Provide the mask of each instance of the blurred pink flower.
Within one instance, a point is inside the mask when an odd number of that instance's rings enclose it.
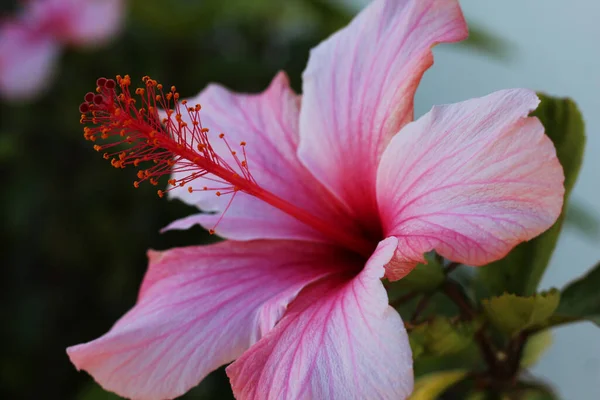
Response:
[[[26,3],[21,13],[12,19],[6,20],[0,28],[0,96],[14,100],[28,100],[40,94],[50,83],[58,57],[64,45],[82,46],[89,47],[103,44],[113,37],[120,29],[123,12],[123,0],[31,0]]]
[[[533,238],[552,225],[560,213],[563,196],[563,173],[553,146],[539,120],[527,116],[540,103],[534,92],[523,89],[507,90],[457,104],[436,107],[413,123],[413,97],[420,78],[433,61],[431,47],[437,43],[464,40],[468,33],[457,0],[375,0],[346,27],[312,50],[304,76],[302,98],[291,91],[286,75],[279,73],[265,92],[255,95],[233,93],[218,85],[210,85],[188,104],[203,103],[203,125],[227,136],[211,142],[199,123],[199,107],[179,106],[163,114],[166,132],[152,112],[178,98],[174,88],[163,97],[162,86],[146,77],[146,89],[139,89],[143,110],[135,109],[129,99],[129,77],[115,81],[99,80],[100,95],[89,93],[81,107],[83,122],[102,121],[99,127],[85,129],[86,138],[93,141],[111,136],[131,144],[131,151],[104,155],[117,168],[153,159],[154,165],[137,176],[153,183],[173,168],[169,195],[214,213],[195,215],[173,223],[166,229],[185,229],[196,223],[215,230],[228,240],[217,244],[148,252],[150,263],[136,305],[102,337],[66,350],[77,368],[86,370],[106,389],[133,399],[162,399],[180,396],[221,365],[235,361],[226,369],[237,399],[407,399],[413,388],[412,359],[406,332],[399,315],[389,304],[381,278],[401,279],[432,249],[450,260],[479,266],[501,258],[518,243]],[[99,151],[109,150],[115,141],[94,147]],[[119,84],[124,94],[116,98],[115,85]]]

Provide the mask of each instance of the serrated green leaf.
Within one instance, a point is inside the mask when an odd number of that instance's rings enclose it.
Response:
[[[432,400],[436,399],[449,388],[464,378],[467,374],[467,370],[456,370],[454,371],[447,371],[428,374],[416,380],[413,393],[409,398],[409,400]]]
[[[552,325],[557,325],[563,323],[573,322],[583,320],[588,320],[600,326],[600,262],[583,277],[570,283],[562,290],[560,303],[551,322]]]
[[[546,330],[534,335],[533,335],[528,339],[523,351],[521,362],[521,367],[527,368],[536,364],[547,350],[551,347],[553,340],[552,331]]]
[[[532,296],[524,297],[506,293],[502,295],[481,301],[485,313],[488,319],[494,326],[507,335],[513,335],[521,331],[536,325],[543,324],[551,317],[559,305],[560,297],[560,291],[553,289],[548,292],[542,293]]]
[[[412,346],[420,352],[419,355],[444,355],[457,353],[469,346],[474,341],[473,336],[476,326],[474,322],[466,322],[452,323],[448,318],[438,317],[427,323],[422,324],[416,327],[410,332],[409,337]]]
[[[553,252],[564,220],[569,196],[577,178],[582,161],[585,143],[584,121],[575,103],[570,99],[555,98],[542,94],[538,94],[542,102],[533,115],[538,117],[544,125],[547,134],[553,142],[556,148],[558,157],[565,173],[565,196],[562,214],[551,228],[533,240],[519,245],[504,258],[479,269],[475,285],[480,290],[479,297],[497,296],[505,292],[513,293],[519,295],[531,295],[535,293]]]

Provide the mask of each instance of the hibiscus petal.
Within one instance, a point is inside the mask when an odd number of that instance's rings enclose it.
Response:
[[[0,31],[0,92],[3,97],[13,100],[26,100],[31,99],[43,92],[50,85],[56,61],[60,53],[60,46],[50,37],[40,37],[26,27],[11,23],[7,23]]]
[[[202,107],[202,126],[208,128],[213,139],[211,143],[218,153],[232,166],[237,165],[224,143],[215,136],[223,131],[232,147],[243,141],[247,143],[246,150],[249,168],[254,178],[261,187],[318,217],[339,225],[347,221],[336,208],[336,203],[327,192],[300,163],[297,157],[299,98],[290,88],[288,79],[284,73],[279,73],[267,90],[259,95],[236,94],[218,85],[210,85],[195,98],[187,100],[191,104],[201,103]],[[324,240],[321,234],[305,226],[292,217],[269,205],[245,193],[238,192],[226,214],[226,219],[236,220],[236,224],[223,222],[215,229],[219,235],[238,240],[245,240],[261,238],[282,238],[295,239],[308,237],[318,240]],[[206,211],[216,211],[219,215],[227,206],[231,197],[227,196],[216,197],[214,192],[195,191],[191,194],[184,188],[177,188],[169,192],[172,196]],[[212,228],[218,218],[207,216],[194,220],[208,229]],[[215,183],[208,181],[193,184],[199,186],[215,187]],[[174,178],[182,178],[186,173],[175,173]],[[271,229],[276,224],[277,230]]]
[[[391,279],[398,279],[408,273],[416,263],[424,261],[423,253],[434,249],[443,256],[454,261],[477,266],[502,258],[517,244],[535,237],[550,227],[560,214],[564,191],[564,176],[553,145],[537,118],[527,118],[528,113],[537,107],[539,100],[533,91],[516,89],[497,92],[485,97],[456,104],[436,107],[417,121],[408,125],[394,138],[383,154],[377,180],[377,196],[385,234],[399,237],[399,246],[394,260],[388,267],[386,276]]]
[[[226,216],[222,217],[220,213],[203,213],[195,214],[176,220],[161,230],[162,233],[171,230],[186,230],[195,225],[199,225],[209,229],[216,227],[215,232],[218,236],[239,240],[272,239],[305,240],[315,242],[330,242],[325,236],[320,235],[308,226],[286,218],[265,218],[264,215],[271,215],[270,205],[254,200],[247,199],[247,203],[252,201],[253,205],[251,213],[238,207],[228,210]]]
[[[66,39],[79,45],[100,45],[112,38],[121,28],[124,11],[124,0],[77,0],[70,8],[70,12],[64,14],[68,16],[67,29],[67,35]]]
[[[353,278],[339,275],[327,278],[306,288],[290,306],[285,315],[272,331],[252,347],[226,370],[231,381],[234,393],[239,400],[279,399],[406,399],[413,388],[412,357],[405,329],[398,313],[388,305],[387,295],[380,279],[384,273],[383,265],[389,261],[397,245],[397,239],[389,238],[381,242],[361,273]]]
[[[377,212],[374,184],[379,157],[392,136],[413,118],[413,96],[424,71],[434,62],[430,47],[440,42],[453,42],[467,38],[467,28],[457,1],[453,0],[375,0],[357,16],[349,26],[335,34],[312,51],[304,74],[303,99],[300,121],[301,136],[299,157],[318,179],[331,190],[360,218],[365,226],[375,230]]]
[[[149,252],[150,265],[142,286],[137,304],[105,335],[91,342],[71,347],[66,351],[76,367],[87,371],[106,389],[125,397],[139,399],[164,399],[179,396],[201,381],[209,372],[233,360],[269,331],[281,317],[288,304],[305,285],[347,266],[346,256],[330,246],[290,241],[270,241],[236,242],[228,241],[213,245],[173,249],[165,252]]]

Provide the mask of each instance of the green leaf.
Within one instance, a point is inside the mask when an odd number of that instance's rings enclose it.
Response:
[[[506,388],[505,391],[499,392],[497,389],[493,390],[476,390],[468,394],[464,400],[512,400],[516,399],[523,400],[555,400],[559,398],[552,392],[552,389],[541,383],[529,380],[518,382],[511,388]]]
[[[521,365],[524,369],[530,367],[536,364],[547,350],[549,349],[553,342],[552,332],[550,330],[546,330],[529,337],[523,351],[521,361]]]
[[[538,389],[528,389],[519,394],[522,396],[520,398],[524,400],[555,400],[559,398],[549,391]],[[509,396],[506,400],[510,400]]]
[[[465,399],[466,400],[486,400],[488,399],[488,395],[485,392],[479,391],[475,392],[472,392],[467,395]]]
[[[565,223],[575,228],[585,235],[592,238],[596,238],[600,236],[600,219],[594,214],[592,209],[584,204],[573,200],[569,204],[566,216]]]
[[[86,386],[77,394],[76,399],[79,400],[118,400],[122,398],[112,393],[106,391],[99,386],[94,382],[93,382]]]
[[[464,41],[458,43],[459,45],[471,48],[475,50],[486,54],[486,55],[494,57],[499,60],[507,60],[511,58],[516,51],[516,46],[504,38],[491,32],[484,27],[478,25],[471,22],[469,25],[469,37]]]
[[[479,291],[479,298],[499,295],[505,292],[528,296],[535,293],[556,245],[564,219],[569,196],[577,178],[581,165],[585,143],[584,123],[581,115],[575,103],[569,99],[554,98],[543,94],[538,94],[542,102],[533,115],[538,117],[545,127],[547,134],[553,142],[556,148],[558,157],[565,173],[565,196],[562,214],[551,228],[533,240],[519,245],[504,258],[479,269],[475,284]]]
[[[583,277],[577,280],[572,282],[562,290],[560,303],[553,318],[552,325],[583,320],[588,320],[600,326],[600,262],[596,266]]]
[[[430,292],[438,288],[443,282],[445,278],[443,267],[432,252],[425,255],[428,264],[418,264],[407,276],[393,284],[398,289],[422,292]]]
[[[414,365],[413,365],[415,377],[418,378],[426,375],[443,371],[449,371],[463,368],[469,366],[470,371],[485,371],[487,366],[481,355],[479,348],[476,343],[473,343],[457,353],[448,354],[439,356],[435,355],[429,355],[423,354],[414,359]]]
[[[410,332],[409,337],[411,345],[416,355],[444,355],[457,353],[469,346],[473,341],[473,335],[476,328],[476,323],[470,322],[464,322],[452,323],[449,319],[441,317],[437,317],[426,323],[417,326]]]
[[[428,374],[416,380],[413,393],[409,398],[409,400],[432,400],[436,399],[444,392],[452,386],[464,378],[467,374],[467,370],[454,370]]]
[[[546,323],[558,307],[560,299],[560,291],[553,289],[548,292],[538,294],[533,296],[523,297],[506,293],[502,295],[481,301],[485,313],[489,321],[497,328],[504,333],[511,336],[530,327]]]

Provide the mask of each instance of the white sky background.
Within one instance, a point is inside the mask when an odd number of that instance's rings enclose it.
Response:
[[[455,102],[481,96],[502,88],[527,87],[553,95],[573,97],[585,117],[588,139],[584,164],[571,199],[587,208],[600,220],[600,72],[600,0],[461,0],[466,19],[507,40],[514,49],[511,59],[500,60],[454,45],[441,45],[435,48],[435,64],[426,74],[417,94],[416,103],[416,116],[423,115],[432,105]],[[600,398],[600,329],[587,322],[554,330],[554,345],[532,371],[556,387],[563,400],[595,400]],[[559,287],[579,276],[600,260],[600,238],[587,236],[574,228],[569,227],[563,231],[557,250],[542,282],[542,288]],[[369,0],[346,0],[359,8]]]

